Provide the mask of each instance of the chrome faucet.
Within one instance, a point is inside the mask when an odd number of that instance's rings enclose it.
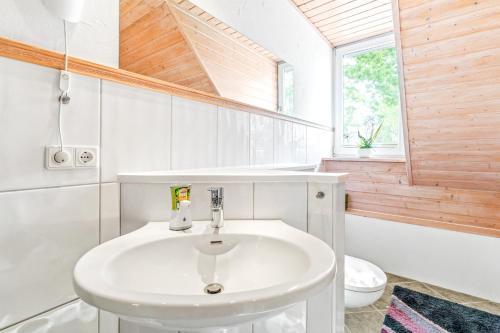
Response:
[[[211,202],[210,206],[212,213],[212,221],[210,225],[214,228],[220,228],[224,226],[223,205],[224,191],[223,187],[211,187],[207,189],[210,193],[211,198]]]

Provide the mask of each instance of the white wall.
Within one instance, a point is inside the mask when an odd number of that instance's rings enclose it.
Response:
[[[97,244],[117,236],[120,230],[120,186],[116,181],[116,175],[121,172],[221,166],[296,163],[319,162],[322,156],[329,153],[332,133],[300,124],[218,107],[146,90],[77,75],[73,76],[71,104],[63,112],[63,126],[66,144],[74,146],[95,146],[100,148],[100,163],[98,169],[82,169],[49,171],[44,168],[44,146],[58,144],[58,101],[57,70],[0,57],[0,160],[0,238],[0,328],[0,332],[22,331],[32,333],[35,327],[42,327],[47,320],[53,324],[47,333],[65,332],[96,333],[98,325],[103,333],[114,333],[105,327],[116,327],[116,321],[89,309],[70,303],[77,299],[72,287],[72,268],[81,255]],[[275,128],[284,128],[288,141],[275,140]],[[285,160],[273,153],[287,149],[293,152]],[[322,138],[322,145],[316,145],[318,136]]]
[[[332,47],[326,43],[293,5],[291,0],[261,0],[257,1],[239,0],[192,0],[193,3],[232,27],[285,61],[293,65],[295,70],[295,88],[296,116],[305,119],[327,125],[332,125]]]
[[[419,226],[346,214],[346,253],[358,257],[369,260],[381,267],[384,271],[436,285],[494,301],[500,303],[500,238],[489,237]]]
[[[119,0],[86,0],[82,20],[79,24],[70,24],[69,35],[70,54],[77,57],[113,67],[118,67],[119,43]],[[55,51],[64,52],[63,26],[62,20],[56,18],[49,13],[42,4],[42,0],[1,0],[0,5],[0,36]]]

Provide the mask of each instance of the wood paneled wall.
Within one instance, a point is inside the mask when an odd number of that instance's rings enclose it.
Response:
[[[277,110],[277,61],[275,56],[185,0],[120,0],[120,68],[239,101],[269,110]]]
[[[190,11],[183,10],[181,6],[171,5],[171,9],[175,14],[180,28],[195,51],[213,83],[221,96],[237,100],[271,110],[277,110],[277,62],[271,58],[263,56],[237,39],[232,38],[218,29],[214,29],[206,20],[200,19]]]
[[[402,222],[486,235],[500,237],[500,40],[500,0],[400,0],[396,14],[401,42],[411,174],[414,186],[409,186],[404,162],[358,161],[324,160],[324,170],[334,172],[347,172],[351,174],[347,184],[349,196],[349,210],[355,214]]]
[[[405,162],[356,161],[324,160],[322,169],[328,172],[348,172],[349,176],[346,186],[348,197],[348,210],[354,214],[420,225],[472,233],[500,237],[500,192],[481,190],[453,189],[444,187],[428,186],[408,186]]]
[[[130,71],[214,94],[218,93],[194,52],[182,34],[165,0],[146,0],[142,1],[122,0],[120,4],[120,68]]]
[[[405,83],[409,140],[413,182],[418,185],[441,186],[455,188],[500,191],[500,0],[399,0],[399,16]]]

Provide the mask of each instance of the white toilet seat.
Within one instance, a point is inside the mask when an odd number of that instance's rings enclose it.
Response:
[[[345,306],[348,308],[355,308],[364,307],[374,303],[383,295],[387,281],[387,276],[379,267],[367,261],[357,258],[352,257],[345,255]]]
[[[386,274],[377,266],[367,261],[346,255],[345,258],[345,289],[356,292],[365,293],[371,293],[385,289],[387,278]]]

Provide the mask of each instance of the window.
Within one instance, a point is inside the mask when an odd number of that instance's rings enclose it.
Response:
[[[356,153],[359,140],[358,132],[367,137],[381,125],[380,131],[374,145],[374,155],[393,156],[404,156],[404,149],[402,135],[402,129],[398,66],[394,38],[393,34],[375,38],[336,49],[335,58],[335,100],[336,136],[335,153],[342,155],[352,155]]]
[[[288,63],[284,62],[280,62],[278,65],[278,112],[291,115],[294,113],[294,70],[293,66]]]

